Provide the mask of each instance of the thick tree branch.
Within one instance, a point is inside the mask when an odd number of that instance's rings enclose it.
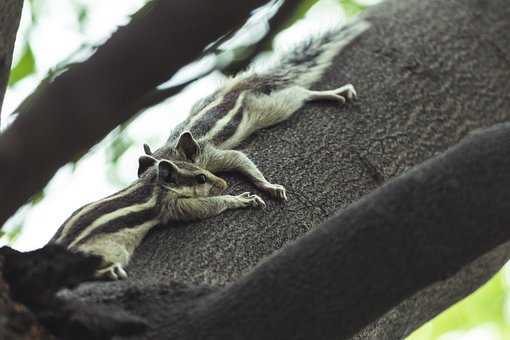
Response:
[[[24,109],[13,123],[0,137],[0,191],[5,198],[0,205],[0,225],[22,204],[34,193],[41,189],[58,168],[74,156],[87,149],[108,133],[115,126],[125,121],[136,112],[129,110],[140,98],[168,78],[183,65],[193,60],[207,44],[234,27],[239,26],[248,16],[251,10],[267,2],[262,0],[238,1],[209,1],[189,0],[167,1],[158,0],[150,2],[127,26],[121,28],[86,61],[69,69],[44,88]]]
[[[0,113],[1,111],[2,105],[5,92],[9,76],[16,34],[19,24],[22,10],[23,2],[22,0],[8,0],[0,2]]]
[[[336,339],[348,337],[417,291],[451,276],[475,259],[510,239],[510,190],[510,158],[510,124],[507,123],[471,137],[445,154],[412,170],[359,201],[257,268],[234,285],[212,296],[205,307],[195,314],[191,324],[201,324],[198,338],[214,333],[218,339],[259,339],[266,338],[289,339]],[[168,329],[179,328],[169,319]]]

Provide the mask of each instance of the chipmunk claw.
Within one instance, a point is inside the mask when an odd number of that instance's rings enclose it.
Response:
[[[333,91],[336,93],[339,95],[340,95],[348,100],[355,100],[357,97],[357,93],[353,85],[351,84],[347,84]]]
[[[267,182],[266,183],[262,183],[258,185],[259,189],[266,192],[273,197],[279,200],[288,200],[285,187],[281,185],[277,184],[274,184]]]
[[[265,208],[266,204],[263,199],[256,195],[252,194],[248,192],[244,192],[236,197],[242,202],[244,206],[248,207],[261,208]]]
[[[116,280],[127,279],[128,276],[122,265],[119,263],[115,263],[103,269],[97,270],[95,274],[95,277],[99,279]]]

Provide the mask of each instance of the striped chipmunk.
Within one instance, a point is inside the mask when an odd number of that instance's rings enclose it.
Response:
[[[275,125],[287,119],[307,102],[319,100],[331,100],[343,103],[356,97],[354,86],[348,84],[332,90],[320,91],[309,90],[310,86],[322,76],[340,50],[368,28],[369,24],[364,21],[358,21],[348,26],[330,30],[314,37],[286,52],[275,52],[272,61],[263,68],[253,67],[229,80],[211,95],[195,104],[188,118],[173,130],[167,143],[153,153],[148,146],[144,145],[145,154],[139,158],[138,179],[128,187],[110,196],[84,206],[73,213],[61,226],[50,242],[63,245],[70,250],[99,255],[103,262],[96,272],[96,279],[126,279],[127,274],[125,269],[134,251],[152,227],[174,221],[186,221],[204,219],[221,213],[226,210],[248,207],[262,208],[266,204],[259,196],[245,193],[236,196],[220,195],[227,187],[227,183],[214,174],[218,172],[233,171],[243,174],[259,189],[280,200],[287,200],[286,190],[282,185],[270,183],[256,166],[242,151],[232,150],[257,130]]]
[[[360,19],[347,26],[336,28],[315,36],[287,51],[276,51],[271,61],[259,67],[252,67],[227,81],[211,95],[195,104],[186,120],[176,127],[165,145],[152,153],[148,145],[143,145],[146,155],[157,159],[178,160],[198,165],[213,173],[228,171],[241,173],[259,189],[278,199],[287,200],[286,189],[282,185],[270,183],[252,161],[242,152],[233,149],[249,137],[255,131],[275,125],[287,119],[307,102],[322,100],[330,100],[342,103],[356,98],[356,91],[352,85],[348,84],[332,90],[316,91],[308,89],[312,84],[320,79],[341,49],[370,27],[369,23]],[[143,173],[149,168],[146,163],[140,162],[139,173]]]
[[[127,278],[126,267],[134,251],[151,228],[159,224],[166,224],[170,222],[198,220],[217,215],[226,210],[249,207],[262,207],[266,204],[260,197],[246,193],[235,196],[219,194],[227,188],[227,182],[196,165],[179,161],[158,160],[149,156],[142,156],[140,160],[140,167],[146,169],[134,183],[119,192],[97,201],[86,205],[74,212],[62,225],[49,243],[59,244],[72,251],[82,252],[102,257],[102,262],[95,274],[96,279],[109,279],[114,280]]]

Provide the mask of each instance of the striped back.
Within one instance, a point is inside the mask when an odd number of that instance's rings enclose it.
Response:
[[[124,228],[135,227],[153,218],[157,215],[157,207],[159,192],[158,187],[143,181],[136,181],[135,183],[112,195],[92,203],[86,205],[74,212],[63,224],[51,240],[50,243],[58,243],[70,248],[76,247],[99,234],[116,232],[120,227]]]
[[[265,79],[254,75],[249,75],[245,76],[241,75],[233,79],[229,79],[219,90],[195,104],[186,120],[173,129],[166,145],[161,152],[156,151],[157,156],[170,159],[175,159],[172,148],[175,148],[180,135],[185,131],[190,131],[196,140],[201,143],[208,142],[216,146],[221,148],[222,144],[231,144],[229,141],[237,132],[245,115],[245,103],[247,96],[260,93],[269,94],[272,90],[269,79]]]

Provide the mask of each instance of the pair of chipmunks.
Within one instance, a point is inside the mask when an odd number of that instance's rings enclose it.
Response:
[[[247,192],[236,196],[220,194],[227,188],[227,183],[215,175],[219,172],[230,171],[241,173],[260,190],[279,200],[288,199],[284,186],[269,182],[253,162],[242,151],[232,150],[257,130],[272,126],[287,119],[307,102],[321,100],[330,100],[342,103],[356,98],[355,88],[349,84],[329,91],[313,91],[308,88],[322,76],[340,50],[369,27],[367,22],[359,21],[349,26],[333,30],[314,38],[284,54],[275,54],[273,61],[262,70],[250,69],[229,80],[218,90],[195,105],[187,119],[174,129],[166,144],[154,152],[144,144],[145,155],[139,157],[138,180],[124,189],[110,196],[84,206],[76,211],[64,222],[50,242],[63,245],[71,250],[101,256],[102,262],[96,273],[96,278],[114,280],[128,278],[125,269],[134,251],[151,228],[159,224],[166,224],[172,221],[186,221],[203,219],[220,214],[225,210],[250,207],[259,208],[265,206],[265,202],[258,196]]]

